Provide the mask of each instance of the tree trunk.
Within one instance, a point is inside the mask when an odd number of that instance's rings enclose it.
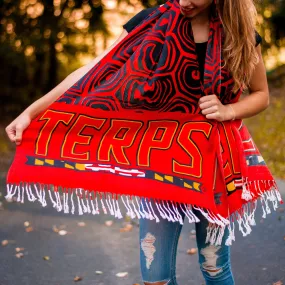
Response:
[[[55,87],[57,83],[58,65],[55,46],[56,42],[55,35],[51,35],[50,39],[49,40],[49,60],[48,75],[48,79],[45,92],[48,92]]]

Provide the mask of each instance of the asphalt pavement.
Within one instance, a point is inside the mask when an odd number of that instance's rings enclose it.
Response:
[[[1,181],[2,203],[2,209],[0,213],[0,240],[5,244],[0,246],[0,285],[68,285],[76,283],[80,285],[129,285],[138,284],[142,285],[139,266],[139,230],[136,219],[131,226],[125,220],[118,220],[108,215],[92,215],[82,216],[59,213],[50,206],[44,208],[38,203],[27,202],[23,204],[14,202],[10,203],[5,202],[3,197],[6,192],[4,185],[4,174]],[[231,259],[236,285],[271,285],[279,281],[278,285],[285,284],[285,206],[281,205],[277,211],[262,220],[259,206],[256,218],[257,224],[250,235],[244,238],[240,233],[236,233],[236,239],[231,248]],[[177,279],[179,285],[200,285],[205,284],[199,267],[197,254],[189,255],[186,250],[196,247],[196,240],[191,235],[194,225],[185,223],[182,232],[178,247],[177,262]],[[282,196],[285,202],[285,182],[278,181]],[[113,220],[112,224],[107,227],[106,223],[109,220]],[[127,276],[117,277],[118,272]],[[82,279],[76,282],[73,278]]]

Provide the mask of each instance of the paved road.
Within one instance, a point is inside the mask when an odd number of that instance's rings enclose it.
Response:
[[[142,285],[139,268],[138,228],[136,225],[130,232],[119,232],[124,222],[120,220],[114,220],[114,224],[110,228],[105,225],[105,220],[110,220],[112,216],[74,216],[58,213],[51,207],[43,208],[38,204],[29,203],[23,204],[3,202],[4,210],[0,211],[0,240],[9,240],[8,245],[4,247],[0,245],[0,285],[67,285],[74,284],[73,277],[79,274],[83,279],[77,284],[84,285],[131,285],[137,283]],[[250,235],[245,238],[238,234],[232,248],[232,265],[237,285],[269,285],[281,279],[285,285],[285,213],[280,208],[285,210],[285,206],[282,205],[277,212],[270,215],[264,220],[260,218],[256,219],[258,224]],[[200,285],[204,284],[199,268],[196,255],[187,255],[186,250],[196,246],[196,240],[189,237],[194,225],[185,224],[181,236],[179,243],[177,261],[177,272],[179,285]],[[52,230],[54,225],[58,226],[63,225],[68,233],[62,236]],[[24,247],[24,258],[15,258],[15,247]],[[34,231],[25,232],[24,221],[30,221]],[[285,202],[285,182],[278,181]],[[115,276],[119,272],[128,272],[127,277],[121,278]],[[77,222],[85,222],[86,227],[79,227]],[[1,184],[1,191],[5,194],[3,178]],[[43,256],[50,256],[50,261],[43,260]],[[102,275],[96,275],[95,271],[103,271]],[[260,211],[256,214],[261,217]]]

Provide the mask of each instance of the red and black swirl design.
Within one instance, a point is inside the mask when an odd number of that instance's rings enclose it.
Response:
[[[232,93],[233,80],[229,72],[223,68],[222,47],[223,31],[221,22],[213,5],[204,73],[204,83],[201,83],[194,39],[191,26],[191,20],[181,14],[179,3],[175,0],[170,0],[154,11],[134,29],[95,66],[59,98],[57,102],[86,106],[92,108],[108,111],[133,110],[144,110],[162,112],[200,113],[200,109],[197,103],[201,96],[209,94],[216,94],[224,104],[237,100],[241,92]]]

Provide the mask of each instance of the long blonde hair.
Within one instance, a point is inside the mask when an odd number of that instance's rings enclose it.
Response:
[[[224,40],[223,53],[225,64],[225,66],[231,73],[235,82],[233,90],[235,93],[240,88],[247,88],[256,65],[258,63],[259,59],[255,46],[256,45],[255,28],[255,17],[257,13],[255,6],[252,0],[216,0],[217,9],[223,25],[225,37]]]

